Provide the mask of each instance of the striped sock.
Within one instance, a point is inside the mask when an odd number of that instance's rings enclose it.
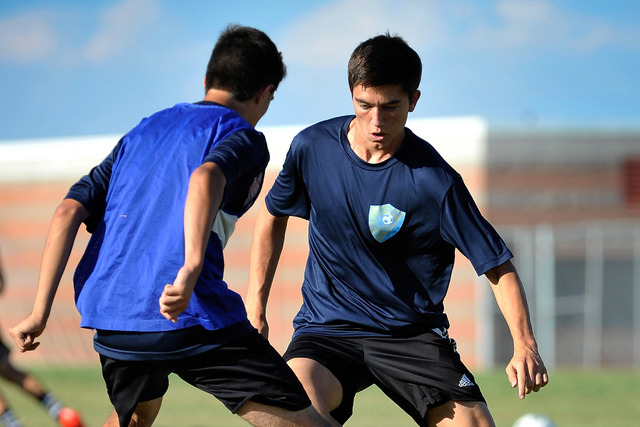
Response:
[[[63,406],[61,402],[56,399],[55,396],[48,392],[40,401],[44,405],[48,412],[50,417],[56,420],[58,419],[58,416]]]
[[[11,409],[7,409],[4,413],[0,414],[0,424],[4,427],[22,427],[22,423],[18,420],[15,414]]]

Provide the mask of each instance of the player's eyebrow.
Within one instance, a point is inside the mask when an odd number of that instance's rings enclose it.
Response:
[[[393,99],[389,101],[378,105],[383,106],[389,106],[399,104],[401,101],[401,99]],[[374,105],[374,104],[370,102],[360,98],[355,97],[356,103],[370,105]]]

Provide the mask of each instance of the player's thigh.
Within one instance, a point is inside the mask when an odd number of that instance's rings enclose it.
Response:
[[[373,379],[367,369],[362,363],[363,358],[362,349],[362,338],[354,337],[334,337],[303,334],[294,337],[283,356],[288,361],[299,359],[296,363],[301,366],[293,366],[294,372],[304,380],[300,381],[307,384],[307,393],[320,413],[327,418],[327,408],[330,412],[330,417],[343,424],[349,419],[353,412],[353,406],[355,394],[373,384]],[[322,391],[314,390],[314,383],[321,384]]]
[[[294,373],[281,356],[255,329],[254,330],[248,334],[233,341],[201,354],[181,360],[173,371],[186,382],[214,396],[226,406],[231,412],[236,413],[248,400],[268,406],[274,406],[296,412],[309,406],[310,401],[302,385]]]
[[[494,427],[495,424],[486,404],[482,402],[449,401],[449,402],[429,410],[426,417],[427,425],[440,427],[455,426]]]
[[[162,397],[167,391],[169,384],[168,376],[170,372],[163,362],[145,361],[121,361],[100,354],[103,376],[107,389],[108,396],[121,422],[125,423],[130,421],[138,409],[139,403],[158,401],[158,408]],[[143,405],[143,416],[148,417],[152,415],[153,404],[147,404],[148,408]]]
[[[0,376],[12,381],[15,382],[13,379],[16,375],[17,371],[10,361],[9,357],[10,353],[10,349],[0,339]]]
[[[279,426],[283,427],[294,426],[302,426],[307,427],[328,425],[326,421],[318,414],[312,406],[306,408],[298,411],[290,411],[279,407],[271,406],[249,401],[243,405],[237,413],[241,417],[249,423],[255,426]]]
[[[301,382],[314,405],[320,413],[328,413],[338,407],[342,401],[343,389],[340,382],[329,369],[313,359],[299,357],[291,359],[287,362]]]
[[[9,358],[4,359],[0,360],[0,376],[11,382],[16,384],[21,385],[24,380],[27,376],[27,374],[19,370],[13,365],[11,364]]]
[[[419,424],[423,422],[429,412],[440,406],[441,411],[447,408],[446,404],[450,402],[480,402],[484,404],[485,400],[480,389],[471,373],[462,362],[456,349],[455,342],[447,337],[446,331],[427,331],[422,333],[396,337],[375,337],[365,340],[365,362],[375,378],[375,383]]]
[[[155,420],[160,410],[163,398],[162,397],[152,400],[143,402],[139,402],[136,407],[134,413],[132,417],[132,421],[136,427],[151,426]]]
[[[129,425],[137,427],[152,426],[161,408],[162,398],[158,398],[150,401],[142,402],[138,403],[131,418]],[[120,422],[117,412],[114,410],[102,426],[105,427],[120,427]]]

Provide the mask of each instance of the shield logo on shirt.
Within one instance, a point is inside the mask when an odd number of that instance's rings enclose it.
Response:
[[[381,243],[394,236],[400,229],[403,223],[406,213],[399,210],[390,204],[386,204],[384,205],[371,205],[369,209],[369,228],[374,238]]]

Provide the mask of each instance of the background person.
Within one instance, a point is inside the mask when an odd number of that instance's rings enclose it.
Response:
[[[29,373],[23,371],[11,363],[10,358],[10,350],[0,338],[0,377],[19,387],[26,393],[34,397],[43,407],[52,419],[58,422],[64,427],[82,427],[79,414],[69,407],[64,409],[67,413],[74,412],[75,417],[80,423],[73,426],[67,426],[64,419],[59,419],[59,416],[64,406],[53,394],[47,391],[39,380]],[[9,406],[8,402],[0,392],[0,425],[6,427],[18,427],[22,425],[17,416]],[[0,264],[0,294],[4,292],[5,282],[2,261]]]

